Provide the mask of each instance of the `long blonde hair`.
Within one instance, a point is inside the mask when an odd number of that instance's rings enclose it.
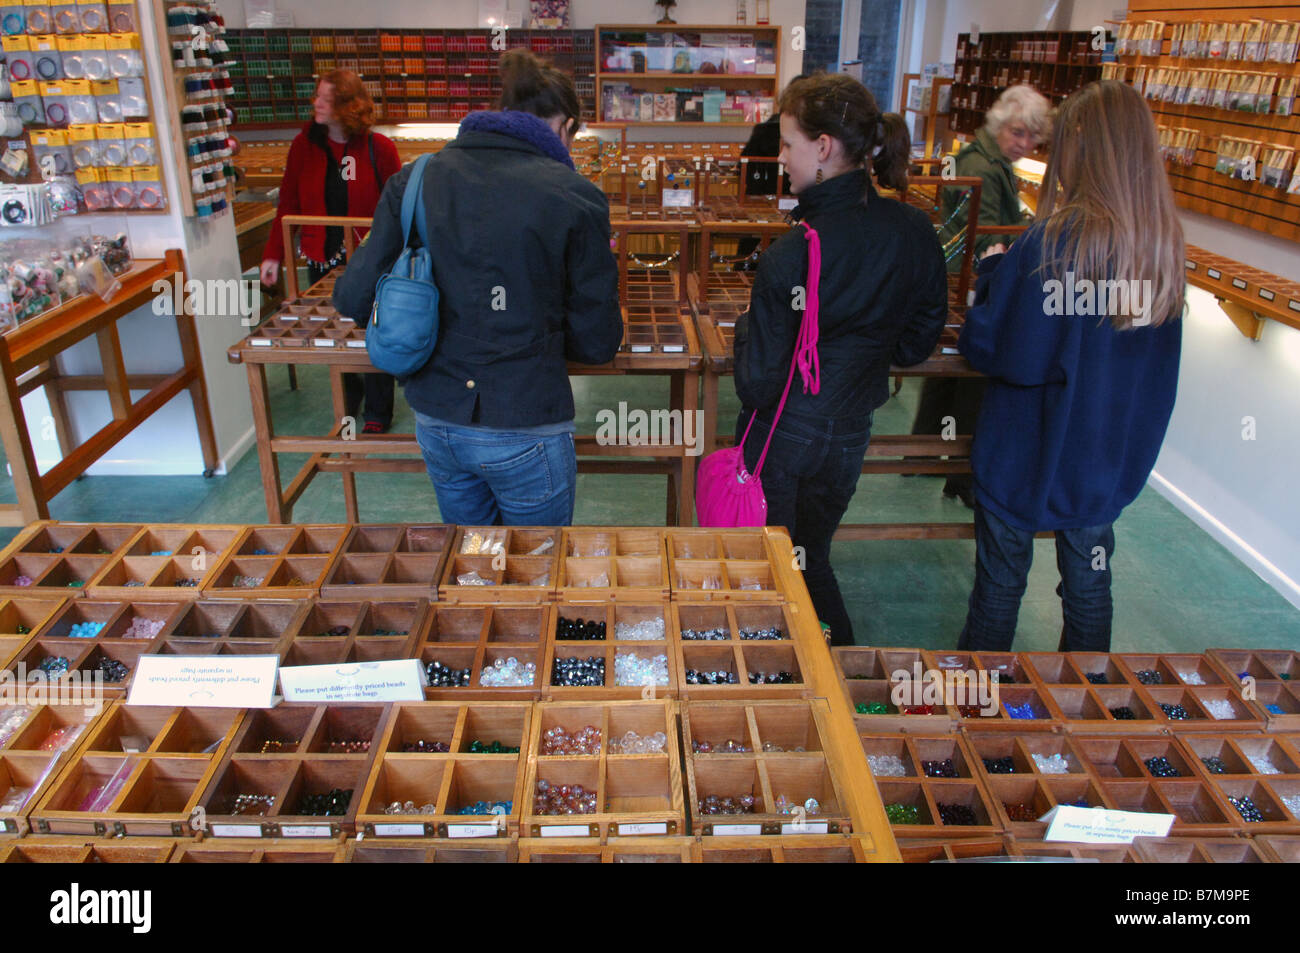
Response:
[[[1146,102],[1131,86],[1112,80],[1094,82],[1067,98],[1059,107],[1037,215],[1045,224],[1041,267],[1045,278],[1061,278],[1068,269],[1079,280],[1099,282],[1111,279],[1150,281],[1146,313],[1152,327],[1182,315],[1186,287],[1183,231],[1175,209],[1173,193],[1163,165],[1155,123]],[[1110,316],[1117,331],[1134,327],[1133,315],[1115,314]]]

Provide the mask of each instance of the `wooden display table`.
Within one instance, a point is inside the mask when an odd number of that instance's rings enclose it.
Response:
[[[49,501],[127,435],[186,388],[190,393],[207,477],[215,470],[218,456],[193,315],[174,315],[182,356],[182,367],[171,374],[127,374],[116,322],[157,298],[154,282],[186,282],[182,253],[172,250],[162,260],[138,260],[119,280],[123,289],[107,304],[96,296],[82,295],[65,305],[24,322],[0,336],[0,435],[13,475],[18,504],[0,506],[0,523],[13,526],[49,517]],[[42,386],[49,402],[62,460],[42,474],[38,468],[20,398]],[[73,443],[64,394],[68,391],[108,391],[113,420],[79,443]],[[58,368],[59,354],[92,335],[97,339],[103,368],[99,375],[63,375]],[[132,398],[131,390],[146,390],[144,397]]]

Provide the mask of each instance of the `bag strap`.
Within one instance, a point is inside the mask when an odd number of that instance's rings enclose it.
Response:
[[[416,224],[420,240],[424,248],[429,249],[424,204],[422,200],[424,171],[431,157],[429,153],[416,158],[411,175],[404,189],[401,214],[404,243],[408,248],[410,243],[412,219]]]
[[[370,163],[372,167],[378,194],[382,194],[383,184],[377,164],[374,134],[368,132],[368,151]]]
[[[787,401],[797,367],[803,381],[804,393],[818,394],[820,390],[820,366],[817,348],[819,336],[819,286],[821,263],[820,235],[806,222],[800,222],[805,229],[805,237],[809,244],[808,284],[805,296],[805,308],[800,328],[796,338],[789,375],[766,441],[753,475],[756,480],[760,475],[773,437]],[[749,423],[751,427],[757,410]]]

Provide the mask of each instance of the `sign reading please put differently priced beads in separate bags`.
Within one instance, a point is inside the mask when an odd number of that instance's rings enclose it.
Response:
[[[281,687],[285,700],[315,703],[422,701],[427,680],[419,660],[405,659],[376,662],[283,667],[279,669]]]
[[[189,656],[141,655],[126,704],[180,707],[267,708],[274,706],[274,691],[279,655],[224,656]]]
[[[1070,805],[1058,805],[1038,820],[1051,823],[1043,839],[1047,841],[1065,841],[1079,843],[1131,843],[1136,836],[1166,837],[1175,819],[1174,815],[1110,810],[1099,808],[1086,808]]]

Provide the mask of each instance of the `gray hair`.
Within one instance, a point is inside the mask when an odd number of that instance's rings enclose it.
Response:
[[[996,137],[1004,125],[1010,122],[1021,124],[1042,143],[1050,136],[1052,122],[1050,102],[1032,86],[1019,84],[1005,90],[986,114],[985,125],[991,135]]]

